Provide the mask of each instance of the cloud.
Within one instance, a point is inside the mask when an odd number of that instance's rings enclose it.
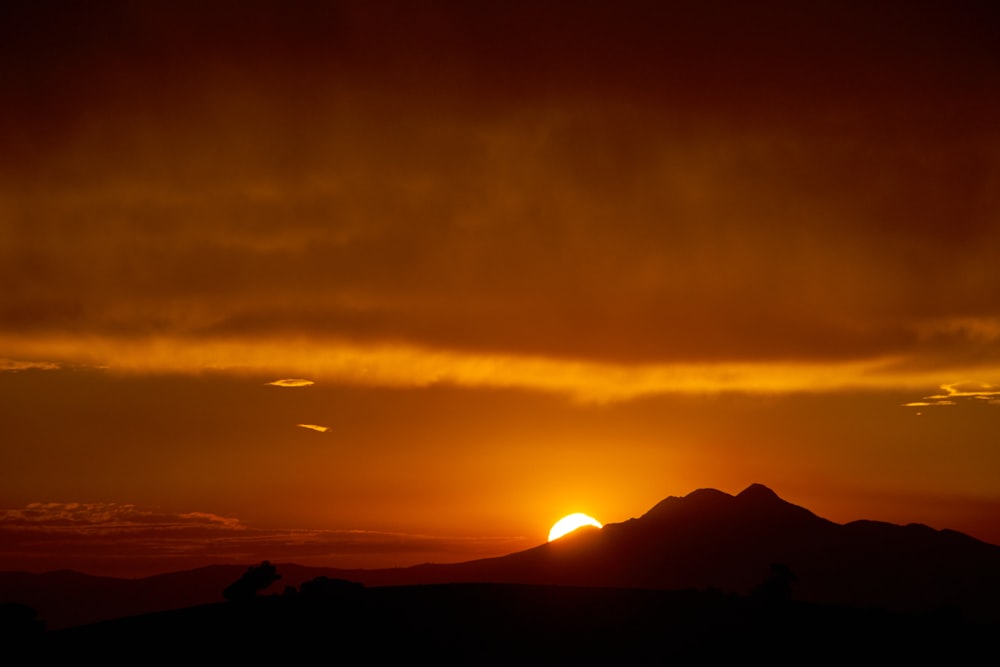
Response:
[[[507,379],[489,369],[494,360],[547,360],[565,377],[572,363],[613,369],[627,387],[606,393],[639,395],[671,386],[669,377],[648,383],[646,369],[757,363],[767,385],[766,364],[823,368],[897,357],[902,365],[997,366],[995,304],[1000,275],[992,250],[1000,243],[993,178],[998,166],[995,51],[972,14],[956,22],[914,17],[904,32],[882,10],[829,9],[829,22],[810,14],[771,15],[748,34],[744,15],[644,4],[625,13],[516,4],[508,10],[401,9],[392,21],[363,3],[264,20],[267,15],[100,10],[84,23],[121,25],[114,35],[85,27],[33,40],[33,29],[70,30],[37,17],[0,42],[15,70],[2,137],[0,221],[0,349],[62,346],[60,359],[130,365],[140,350],[152,356],[228,345],[251,352],[248,362],[185,355],[187,368],[251,365],[278,373],[310,372],[305,352],[356,347],[376,377],[421,375],[410,368],[456,358],[441,374],[471,384],[478,363],[495,385],[545,386],[545,378]],[[379,347],[421,350],[403,369],[387,369]],[[106,54],[133,51],[135,34],[154,45],[127,65]],[[191,36],[183,58],[169,47],[179,25]],[[269,45],[266,65],[250,42],[235,35],[255,35]],[[153,91],[134,84],[136,66],[158,83]],[[704,34],[714,34],[719,53],[704,59]],[[66,53],[43,52],[45,43],[73,43]],[[82,96],[79,79],[101,84]],[[171,364],[150,357],[149,368]]]
[[[905,406],[910,407],[937,406],[955,406],[961,401],[969,399],[983,401],[991,405],[1000,405],[1000,386],[983,382],[966,381],[940,385],[945,392],[924,397],[924,401],[906,403]]]
[[[302,428],[307,429],[313,430],[322,433],[329,431],[329,427],[319,425],[311,424],[297,424],[297,426]]]
[[[62,367],[59,364],[52,362],[26,361],[0,358],[0,372],[7,371],[14,372],[32,369],[43,370],[56,370]]]
[[[980,382],[967,382],[969,381],[942,385],[940,386],[947,393],[929,397],[927,398],[944,399],[948,399],[956,397],[963,398],[967,398],[988,399],[992,397],[1000,396],[1000,387],[991,384]]]
[[[528,547],[523,537],[479,537],[445,536],[353,529],[340,530],[266,529],[247,526],[238,519],[205,512],[174,513],[142,508],[132,504],[52,502],[30,504],[18,509],[0,509],[0,569],[72,568],[118,575],[125,566],[132,575],[144,575],[213,563],[255,562],[265,560],[335,567],[361,567],[402,566],[430,560],[443,562],[497,555]]]
[[[268,383],[269,385],[283,387],[303,387],[316,384],[312,381],[304,379],[281,379]]]
[[[201,512],[174,513],[140,508],[131,504],[105,503],[56,502],[40,503],[35,502],[20,509],[0,509],[0,528],[7,530],[18,530],[32,532],[86,534],[104,533],[109,534],[154,532],[219,531],[238,531],[244,528],[237,519]]]
[[[338,340],[320,341],[299,340],[294,347],[281,340],[227,340],[170,341],[90,340],[87,349],[91,362],[112,372],[141,373],[197,373],[209,368],[238,374],[267,375],[280,371],[308,374],[333,384],[379,387],[421,387],[444,385],[474,388],[506,388],[557,394],[585,402],[614,402],[661,394],[708,394],[722,392],[788,393],[870,389],[914,389],[939,384],[941,368],[902,363],[898,356],[850,361],[787,360],[766,362],[644,363],[613,363],[580,359],[495,353],[483,354],[402,344],[368,344]],[[77,346],[77,341],[16,341],[0,336],[0,347],[8,343],[25,351],[58,356]],[[979,370],[1000,376],[1000,364]],[[277,380],[295,386],[310,380]]]

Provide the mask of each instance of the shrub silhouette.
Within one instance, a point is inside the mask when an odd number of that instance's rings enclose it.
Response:
[[[254,598],[258,591],[265,589],[273,583],[281,579],[281,575],[276,573],[276,568],[269,561],[265,560],[258,566],[250,566],[247,571],[236,581],[224,589],[223,594],[228,601],[235,602],[247,601]]]

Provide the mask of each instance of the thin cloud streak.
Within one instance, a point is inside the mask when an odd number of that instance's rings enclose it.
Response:
[[[311,386],[311,385],[315,384],[313,381],[304,379],[282,379],[267,383],[268,385],[282,387],[290,387],[290,388]]]

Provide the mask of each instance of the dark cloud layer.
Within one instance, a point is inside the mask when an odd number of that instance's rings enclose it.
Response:
[[[0,304],[5,333],[223,338],[301,335],[321,340],[402,341],[428,347],[634,361],[861,358],[922,352],[921,330],[960,318],[981,318],[995,326],[1000,274],[990,250],[998,240],[998,61],[996,11],[989,3],[764,3],[435,3],[421,7],[376,3],[308,3],[288,9],[267,3],[163,4],[7,8],[3,44],[3,270],[7,290]]]

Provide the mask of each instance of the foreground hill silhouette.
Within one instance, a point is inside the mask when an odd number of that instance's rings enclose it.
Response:
[[[505,556],[453,564],[426,564],[407,568],[372,570],[341,570],[278,564],[282,585],[296,586],[319,575],[346,579],[372,586],[405,586],[417,584],[493,583],[598,587],[661,590],[706,590],[747,595],[767,577],[773,564],[781,564],[796,577],[791,589],[793,599],[804,602],[876,608],[894,612],[949,614],[974,621],[1000,624],[1000,548],[950,530],[939,531],[917,524],[902,526],[865,520],[839,525],[779,498],[771,489],[756,483],[735,496],[711,489],[700,489],[682,498],[668,497],[640,517],[599,529],[582,529],[557,541]],[[68,572],[42,574],[0,573],[0,600],[31,604],[52,629],[118,617],[221,601],[221,591],[246,571],[243,565],[212,567],[133,580],[94,577]]]
[[[721,660],[765,659],[768,664],[826,664],[833,661],[898,664],[903,661],[963,664],[995,649],[997,628],[937,614],[913,615],[788,601],[779,602],[715,591],[663,591],[590,587],[537,586],[514,584],[449,584],[366,588],[344,581],[319,595],[285,594],[137,616],[52,632],[27,647],[43,662],[98,659],[104,664],[136,664],[151,656],[165,660],[297,664],[336,662],[373,664],[551,665],[570,664],[719,664]]]

